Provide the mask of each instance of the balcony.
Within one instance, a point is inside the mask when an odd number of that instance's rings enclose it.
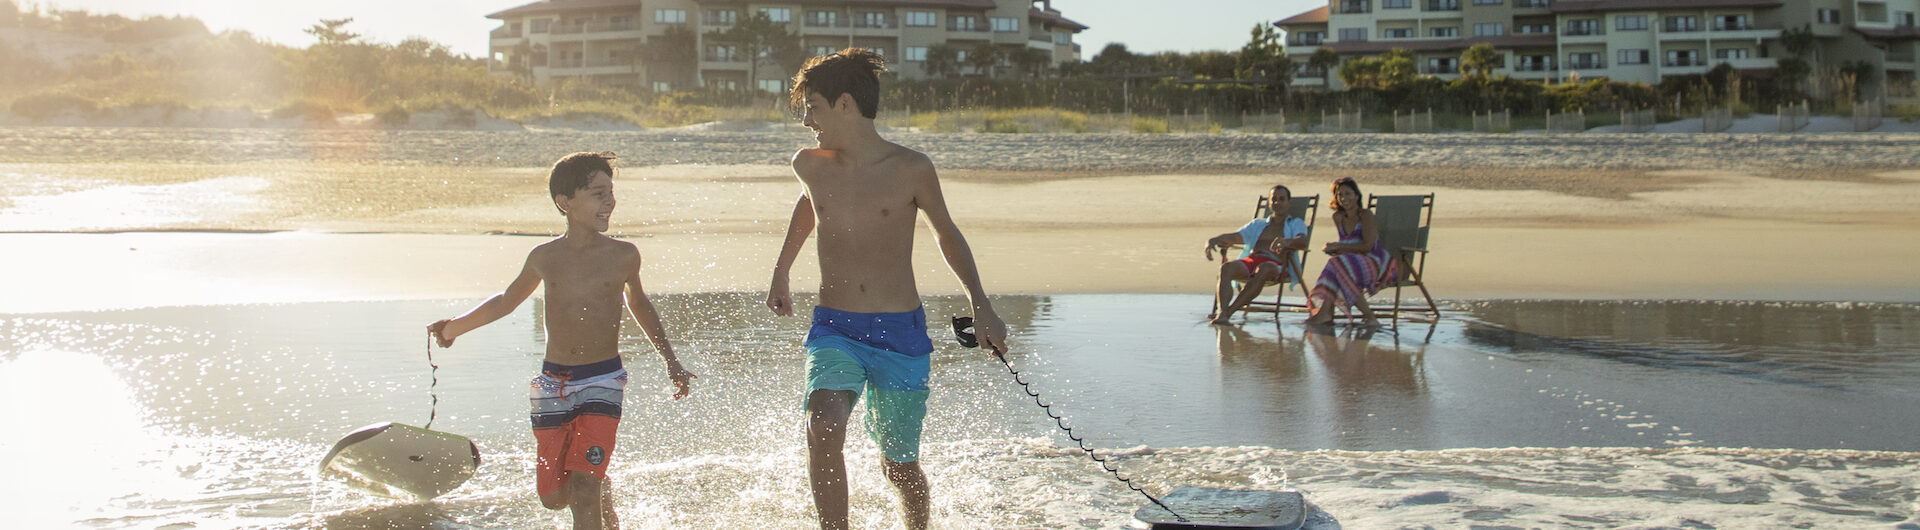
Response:
[[[1339,8],[1339,13],[1344,14],[1357,14],[1372,13],[1371,2],[1366,0],[1341,0]]]
[[[1662,63],[1661,75],[1675,75],[1704,74],[1713,67],[1723,63],[1728,64],[1734,68],[1743,70],[1754,69],[1770,69],[1779,66],[1776,58],[1766,58],[1750,57],[1735,59],[1722,59],[1684,58],[1677,60],[1669,60]]]
[[[1550,4],[1549,0],[1514,0],[1514,8],[1549,8]]]
[[[490,33],[490,39],[515,39],[520,38],[524,35],[515,27],[511,28],[505,27],[493,29]]]
[[[1425,4],[1424,11],[1432,12],[1439,11],[1460,11],[1460,4],[1458,0],[1428,0]]]
[[[853,22],[853,28],[874,29],[897,29],[899,26],[895,17],[889,16],[883,16],[881,17],[856,17]]]
[[[1293,39],[1290,39],[1289,46],[1318,46],[1322,44],[1325,37],[1315,36],[1310,37],[1301,37]]]
[[[1513,71],[1520,72],[1546,72],[1555,70],[1550,63],[1521,63],[1512,68]]]
[[[1605,61],[1596,60],[1590,61],[1569,61],[1565,67],[1569,70],[1590,70],[1603,69],[1607,68]]]

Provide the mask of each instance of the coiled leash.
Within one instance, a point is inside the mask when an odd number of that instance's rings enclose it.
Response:
[[[1131,478],[1121,476],[1118,467],[1109,463],[1107,458],[1095,454],[1094,450],[1064,422],[1064,417],[1054,413],[1049,404],[1043,402],[1040,396],[1002,354],[996,354],[995,358],[999,360],[1022,388],[1057,426],[1067,434],[1089,458],[1100,464],[1101,468],[1108,472],[1130,489],[1141,494],[1153,503],[1182,521],[1188,520],[1173,510],[1159,499],[1132,483]],[[953,317],[952,323],[956,341],[966,348],[979,348],[979,342],[975,333],[969,330],[973,327],[973,319],[969,317]]]
[[[437,407],[438,399],[436,390],[437,388],[437,373],[438,365],[434,362],[432,352],[436,338],[433,332],[429,330],[427,344],[427,359],[431,368],[431,380],[429,392],[431,398],[430,415],[429,420],[425,425],[424,429],[430,430],[433,422],[437,416]]]

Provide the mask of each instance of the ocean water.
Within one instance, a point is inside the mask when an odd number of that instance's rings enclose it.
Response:
[[[1228,328],[1201,324],[1204,295],[998,296],[995,303],[1016,333],[1010,361],[1081,435],[1151,494],[1185,485],[1303,492],[1317,528],[1470,527],[1495,528],[1920,528],[1920,305],[1850,303],[1485,301],[1455,304],[1437,324],[1406,323],[1389,330],[1308,329],[1297,315],[1257,315]],[[567,514],[541,509],[533,491],[525,384],[539,367],[543,340],[538,301],[433,353],[438,372],[428,366],[424,324],[465,311],[477,299],[226,305],[0,316],[0,425],[0,512],[20,528],[565,527]],[[632,378],[613,466],[617,508],[627,526],[639,528],[805,528],[814,524],[805,477],[800,411],[803,319],[772,317],[751,292],[656,296],[681,358],[699,375],[693,396],[676,402],[647,342],[632,325],[622,333]],[[937,325],[931,409],[923,448],[938,528],[1122,528],[1145,503],[1076,449],[991,356],[960,348]],[[422,425],[433,412],[434,428],[473,438],[484,462],[468,484],[430,503],[384,498],[315,476],[317,461],[343,434],[383,420]],[[855,435],[849,440],[854,524],[862,529],[899,527],[874,444]],[[931,321],[961,314],[960,300],[927,299]]]

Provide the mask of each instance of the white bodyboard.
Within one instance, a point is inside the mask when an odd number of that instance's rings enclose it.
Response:
[[[1182,486],[1160,498],[1161,502],[1176,511],[1177,515],[1158,505],[1150,504],[1135,512],[1134,528],[1157,530],[1230,529],[1289,530],[1301,528],[1305,521],[1306,510],[1304,498],[1298,492],[1254,491]]]
[[[480,462],[477,446],[470,440],[462,436],[396,423],[380,423],[361,428],[345,436],[320,462],[320,473],[324,476],[340,478],[355,487],[378,494],[395,497],[411,496],[424,500],[439,496],[458,487],[473,476]]]

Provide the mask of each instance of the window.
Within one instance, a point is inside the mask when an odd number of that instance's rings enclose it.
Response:
[[[1367,13],[1371,12],[1371,3],[1367,0],[1341,0],[1339,12],[1343,14],[1350,14]]]
[[[828,45],[816,45],[808,47],[808,52],[810,56],[823,56],[830,55],[840,50],[834,46]]]
[[[759,9],[759,12],[767,16],[770,21],[777,23],[790,23],[792,20],[792,10],[789,8],[782,8],[764,7]]]
[[[1414,35],[1414,30],[1411,28],[1390,28],[1382,30],[1382,37],[1387,39],[1402,38],[1412,38]]]
[[[1669,16],[1664,19],[1663,31],[1668,32],[1690,32],[1699,31],[1698,17],[1694,16]]]
[[[1319,32],[1301,32],[1291,34],[1294,41],[1290,44],[1304,46],[1316,46],[1321,44],[1326,38],[1326,34],[1323,30]]]
[[[1053,42],[1056,44],[1072,44],[1072,33],[1066,32],[1055,32],[1053,35]],[[1320,34],[1324,36],[1324,33]]]
[[[1638,64],[1647,64],[1649,61],[1649,51],[1645,49],[1622,49],[1617,52],[1618,57],[1616,63],[1621,65]]]
[[[1338,30],[1338,36],[1340,41],[1367,41],[1367,28],[1343,28]]]
[[[911,27],[934,27],[937,23],[936,13],[929,11],[907,11],[905,18],[905,25]]]
[[[1013,33],[1019,31],[1019,26],[1018,19],[1009,17],[992,17],[991,22],[993,31],[997,33]]]
[[[1695,66],[1702,65],[1698,58],[1698,51],[1690,50],[1668,50],[1666,54],[1665,66]]]
[[[1427,0],[1426,5],[1426,11],[1458,11],[1460,8],[1459,0]]]
[[[707,10],[704,14],[704,24],[710,26],[732,26],[738,23],[739,12],[733,10],[719,9],[715,10]]]
[[[1915,27],[1915,12],[1895,11],[1893,15],[1893,22],[1896,27]]]
[[[903,60],[911,62],[925,62],[928,53],[929,47],[919,46],[906,46],[904,50]]]
[[[1504,35],[1504,24],[1496,22],[1494,23],[1474,23],[1474,36],[1478,37],[1497,36]]]
[[[1550,6],[1549,1],[1547,0],[1515,0],[1515,7],[1520,8],[1546,8]]]
[[[968,50],[962,49],[956,51],[956,60],[962,62],[966,61],[968,54]]]
[[[1605,68],[1602,58],[1602,54],[1597,52],[1585,52],[1581,53],[1568,53],[1568,69],[1592,69]]]
[[[1552,25],[1549,23],[1541,24],[1521,24],[1516,27],[1516,32],[1520,34],[1548,34],[1552,33]]]
[[[609,18],[608,29],[615,31],[625,31],[632,30],[636,28],[633,17],[629,16],[615,16]]]
[[[881,12],[862,12],[856,14],[855,23],[855,27],[866,28],[879,28],[884,29],[893,27],[887,13]]]
[[[1599,21],[1596,19],[1577,19],[1567,21],[1567,27],[1563,34],[1571,36],[1579,36],[1596,35],[1600,34],[1599,29]]]
[[[1434,27],[1429,29],[1430,37],[1441,38],[1449,38],[1458,37],[1459,33],[1459,27]]]
[[[1826,24],[1837,24],[1841,23],[1840,11],[1836,9],[1821,8],[1817,10],[1817,19],[1819,23]]]
[[[807,11],[807,16],[806,25],[812,27],[839,27],[838,15],[839,13],[835,11],[816,11]]]
[[[740,62],[741,58],[737,47],[732,45],[722,45],[716,44],[707,46],[705,60],[716,62]]]
[[[549,32],[551,20],[542,18],[529,21],[529,33],[547,33]]]
[[[868,46],[866,48],[884,59],[891,61],[892,59],[889,55],[885,46]]]
[[[1427,73],[1434,74],[1449,74],[1458,72],[1458,59],[1450,57],[1434,57],[1427,60]]]
[[[1750,57],[1750,50],[1743,48],[1725,48],[1714,50],[1714,57],[1718,59],[1745,59]]]
[[[1714,17],[1714,31],[1735,31],[1752,29],[1746,15],[1723,15]]]
[[[1648,26],[1648,15],[1623,15],[1616,17],[1616,30],[1625,31],[1647,30]]]
[[[1412,0],[1382,0],[1381,5],[1382,9],[1410,9],[1412,6]]]
[[[670,82],[660,81],[656,81],[652,83],[653,90],[657,92],[668,92],[672,90],[672,85]]]
[[[784,84],[782,80],[774,79],[762,79],[757,82],[758,87],[762,92],[776,93],[780,93],[784,92]]]
[[[1505,2],[1505,0],[1473,0],[1473,5],[1503,5]]]
[[[687,11],[682,9],[656,9],[654,20],[656,24],[685,24],[687,19]]]
[[[948,29],[951,31],[983,31],[985,28],[981,26],[979,17],[971,15],[949,15]]]

